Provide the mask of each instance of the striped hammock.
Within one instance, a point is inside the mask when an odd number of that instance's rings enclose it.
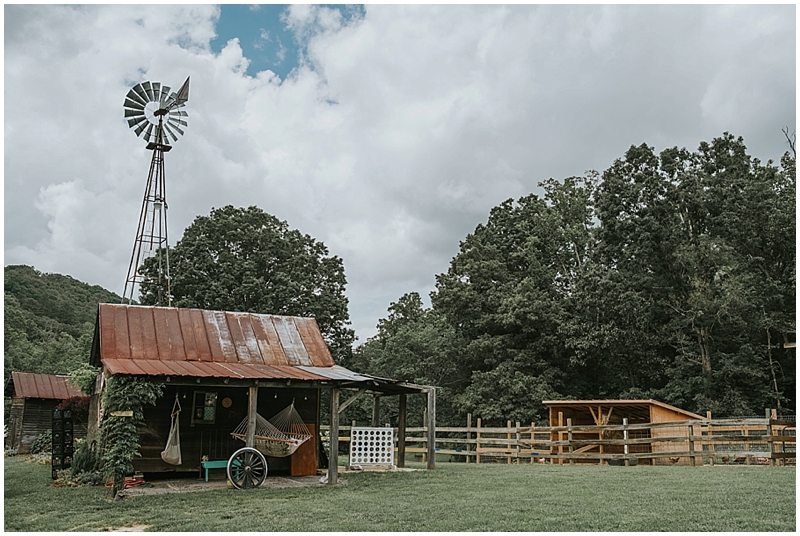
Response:
[[[266,456],[275,457],[286,457],[294,453],[300,445],[311,438],[311,433],[294,407],[294,402],[269,420],[256,413],[255,448]],[[246,416],[231,434],[234,437],[246,442],[247,426],[248,419]]]

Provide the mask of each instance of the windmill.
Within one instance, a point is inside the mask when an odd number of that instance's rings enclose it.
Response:
[[[158,255],[159,300],[157,304],[162,304],[161,288],[166,281],[167,305],[171,306],[167,225],[167,208],[164,163],[164,154],[171,149],[170,140],[175,143],[187,125],[185,118],[189,115],[182,109],[188,100],[189,77],[177,92],[170,92],[171,88],[158,82],[144,81],[130,89],[124,102],[124,117],[137,136],[141,136],[149,144],[145,147],[153,152],[136,235],[122,299],[127,299],[130,304],[133,300],[135,287],[145,279],[138,269],[149,256]]]

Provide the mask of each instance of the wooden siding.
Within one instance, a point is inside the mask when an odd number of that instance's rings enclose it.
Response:
[[[27,398],[15,397],[12,401],[12,407],[10,413],[11,424],[9,437],[12,439],[9,443],[10,448],[16,448],[20,454],[30,453],[31,448],[36,439],[43,433],[52,429],[52,412],[60,404],[62,400]],[[80,439],[86,438],[86,426],[82,423],[75,423],[74,430],[74,439]]]

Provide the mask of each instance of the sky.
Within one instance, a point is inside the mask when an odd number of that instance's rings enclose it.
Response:
[[[4,5],[4,264],[30,264],[41,272],[60,273],[122,294],[151,156],[124,121],[122,104],[129,88],[145,79],[176,87],[191,75],[187,131],[165,158],[170,241],[173,245],[195,218],[223,205],[257,206],[320,241],[344,263],[352,324],[361,342],[374,335],[391,302],[414,290],[426,298],[468,234],[487,220],[490,209],[505,200],[541,191],[538,182],[605,170],[631,146],[646,143],[658,151],[675,146],[691,149],[726,132],[743,137],[751,155],[776,162],[787,148],[782,129],[796,124],[796,9],[794,5],[660,5],[374,6]]]

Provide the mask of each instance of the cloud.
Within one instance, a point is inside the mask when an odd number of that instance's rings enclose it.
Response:
[[[291,6],[283,18],[305,50],[300,66],[282,81],[270,70],[251,78],[239,41],[233,38],[217,55],[210,48],[220,11],[214,6],[5,6],[5,263],[29,263],[41,270],[65,273],[121,294],[151,155],[127,127],[120,106],[129,87],[145,79],[177,86],[191,74],[188,129],[166,158],[171,242],[175,242],[194,218],[222,205],[258,206],[325,243],[345,263],[353,324],[363,342],[391,302],[410,290],[426,294],[458,250],[459,242],[502,200],[537,191],[538,181],[605,169],[632,144],[694,147],[726,130],[745,137],[750,152],[763,160],[780,157],[785,147],[781,127],[795,123],[795,6],[373,6],[353,14],[311,5]]]

